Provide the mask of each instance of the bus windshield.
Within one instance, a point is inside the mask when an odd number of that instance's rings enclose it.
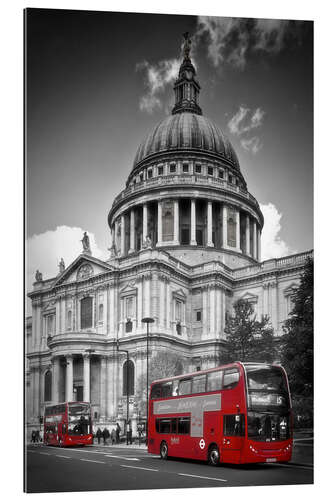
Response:
[[[285,375],[280,367],[257,365],[245,365],[247,381],[248,393],[248,437],[256,441],[278,441],[285,440],[290,438],[290,411],[289,394]]]
[[[91,423],[90,408],[88,405],[77,404],[73,405],[69,405],[68,410],[68,434],[73,435],[85,435],[91,433]]]

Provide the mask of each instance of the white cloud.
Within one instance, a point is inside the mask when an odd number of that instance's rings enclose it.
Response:
[[[240,141],[241,145],[246,151],[250,151],[254,154],[258,153],[263,146],[262,142],[258,136],[250,136],[250,134],[253,130],[262,126],[265,113],[266,112],[259,107],[252,112],[250,108],[241,105],[237,111],[228,122],[228,128],[231,133],[239,137],[242,136]]]
[[[281,230],[281,219],[284,214],[279,213],[275,205],[271,203],[264,205],[260,205],[260,208],[264,216],[264,225],[261,240],[261,260],[265,260],[273,258],[279,258],[297,252],[296,250],[289,247],[286,242],[282,240],[279,234]]]
[[[197,37],[207,39],[207,47],[208,57],[214,66],[219,68],[226,64],[237,68],[241,70],[245,68],[249,54],[259,52],[264,52],[270,54],[279,53],[286,45],[286,39],[287,35],[299,38],[300,34],[300,30],[295,28],[292,22],[287,20],[253,19],[212,17],[198,16],[198,24]]]
[[[40,234],[34,235],[27,240],[26,245],[26,288],[27,292],[32,291],[32,285],[35,280],[35,273],[37,269],[42,273],[43,279],[54,278],[59,272],[58,264],[62,256],[67,268],[82,252],[82,239],[84,230],[79,227],[58,226],[55,230],[50,230]],[[99,248],[96,242],[95,235],[87,230],[89,236],[92,255],[102,260],[106,260],[108,255]],[[30,314],[31,309],[30,304],[30,298],[27,301],[27,314]]]
[[[151,64],[146,61],[137,64],[136,70],[144,73],[144,82],[146,90],[146,93],[140,98],[139,107],[141,111],[145,111],[151,114],[157,109],[162,108],[163,104],[163,100],[162,100],[165,89],[170,83],[175,81],[177,77],[180,65],[180,60],[177,59],[161,60],[155,64]]]
[[[255,136],[248,139],[241,139],[240,143],[244,150],[249,151],[254,155],[258,153],[262,148],[263,146],[261,140],[256,136]]]

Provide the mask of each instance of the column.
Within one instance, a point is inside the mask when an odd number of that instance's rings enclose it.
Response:
[[[129,253],[133,253],[135,250],[135,212],[133,208],[130,212],[130,246],[128,254]]]
[[[112,224],[111,229],[111,247],[112,249],[115,245],[115,224]]]
[[[206,286],[202,288],[202,334],[208,333],[208,323],[207,319],[208,305],[207,294],[208,296],[208,290]]]
[[[223,205],[223,248],[227,248],[228,247],[227,230],[227,223],[228,213],[227,206],[225,205]]]
[[[144,281],[144,316],[149,318],[150,314],[151,304],[150,305],[151,291],[151,280],[149,275],[146,275]]]
[[[209,305],[210,303],[209,312],[210,335],[211,333],[212,337],[215,333],[215,287],[211,287],[209,290]]]
[[[170,303],[171,299],[170,294],[170,281],[167,277],[166,284],[166,329],[169,330],[170,330]]]
[[[226,291],[224,287],[222,290],[222,338],[225,338],[225,324],[226,306]]]
[[[175,245],[179,245],[179,200],[177,199],[178,200],[174,200],[174,243]]]
[[[163,240],[163,236],[162,221],[162,203],[160,200],[158,203],[158,225],[157,229],[158,237],[157,245],[161,245],[161,244]]]
[[[146,203],[144,204],[143,205],[143,215],[142,230],[142,234],[143,244],[146,240],[146,239],[148,232],[148,207]]]
[[[59,401],[59,387],[60,367],[60,358],[58,357],[53,357],[52,360],[52,402],[54,403],[58,403]]]
[[[255,219],[253,222],[253,258],[256,259],[257,259],[257,225]]]
[[[191,232],[190,245],[197,245],[196,236],[196,201],[193,199],[191,199]]]
[[[73,401],[73,356],[71,355],[67,355],[66,358],[66,402],[71,401]]]
[[[125,254],[125,216],[123,213],[121,216],[121,240],[120,244],[121,248],[121,256],[124,256]]]
[[[107,395],[106,412],[108,419],[111,419],[115,413],[113,401],[113,393],[114,395],[113,386],[113,358],[109,356],[107,359]]]
[[[261,232],[260,228],[258,228],[257,235],[258,239],[257,240],[257,259],[260,263],[261,259]]]
[[[160,329],[164,329],[165,323],[165,281],[163,276],[161,276],[160,279],[160,294],[159,299],[160,297],[159,308],[159,325]]]
[[[248,214],[246,217],[246,254],[249,255],[250,255],[250,218]]]
[[[236,251],[241,251],[240,246],[240,214],[239,210],[236,210]]]
[[[83,392],[84,394],[83,399],[84,397],[84,402],[90,402],[90,356],[89,354],[85,354],[84,356],[83,354],[83,377],[84,387]]]
[[[220,287],[216,289],[216,335],[221,336],[222,328],[222,291]]]
[[[274,329],[274,333],[276,336],[278,329],[278,313],[277,292],[277,283],[273,281],[270,285],[271,295],[270,314],[271,318],[271,322]]]
[[[143,280],[141,276],[137,278],[137,330],[140,331],[142,330],[142,292]]]
[[[213,202],[209,201],[207,203],[207,246],[212,247],[214,246],[212,239],[212,203]]]
[[[104,420],[106,417],[106,356],[101,356],[100,359],[100,418]]]

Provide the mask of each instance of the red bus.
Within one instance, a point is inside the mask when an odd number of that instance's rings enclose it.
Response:
[[[285,370],[280,366],[261,363],[247,363],[235,362],[230,364],[216,368],[156,381],[151,384],[149,403],[148,442],[148,453],[159,454],[163,460],[169,456],[205,460],[214,465],[221,463],[241,464],[259,462],[285,462],[291,460],[292,450],[292,424],[291,401],[288,380]]]
[[[44,444],[48,445],[65,446],[69,446],[93,444],[92,424],[91,413],[91,407],[90,403],[80,402],[67,402],[45,407],[44,418]]]

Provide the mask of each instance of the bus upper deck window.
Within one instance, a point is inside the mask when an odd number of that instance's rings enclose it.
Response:
[[[237,368],[233,368],[231,369],[225,370],[224,374],[223,383],[223,389],[231,389],[235,387],[238,383],[239,379],[239,372]]]

